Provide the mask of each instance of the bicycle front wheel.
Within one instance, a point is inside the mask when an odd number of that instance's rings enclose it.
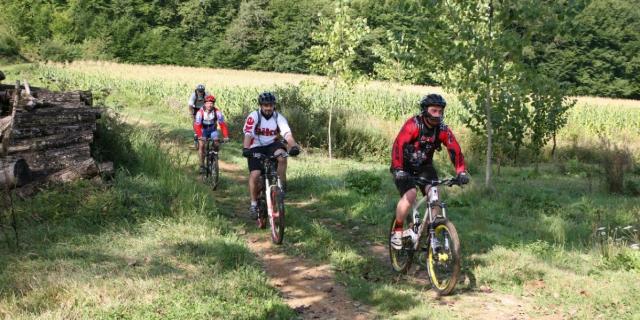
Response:
[[[460,245],[458,235],[454,225],[449,220],[443,220],[435,223],[434,227],[434,233],[437,245],[436,249],[431,247],[432,241],[428,240],[429,245],[427,259],[427,269],[430,281],[434,290],[440,295],[448,295],[454,290],[460,273]]]
[[[414,251],[409,242],[400,249],[394,249],[391,243],[391,235],[393,234],[395,227],[395,215],[393,215],[390,226],[389,237],[389,242],[388,244],[390,261],[393,268],[396,272],[405,273],[409,270],[412,264],[414,255]],[[410,227],[406,220],[404,228],[405,230]]]
[[[284,197],[280,188],[274,185],[271,189],[271,208],[268,208],[271,212],[269,220],[271,228],[271,234],[272,242],[276,244],[282,244],[284,236],[285,226],[285,214]]]
[[[210,161],[209,162],[208,170],[207,170],[210,176],[209,181],[210,184],[213,190],[216,190],[219,184],[219,166],[217,157],[211,157]]]

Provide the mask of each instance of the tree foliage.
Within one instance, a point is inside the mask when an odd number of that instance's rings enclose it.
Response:
[[[541,29],[551,32],[556,32],[554,25],[548,25],[546,21],[553,21],[552,1],[522,0],[506,2],[490,0],[449,0],[433,8],[433,15],[438,16],[443,25],[448,26],[442,34],[433,36],[430,40],[439,56],[446,64],[441,65],[443,85],[455,92],[471,116],[466,121],[467,126],[477,133],[487,137],[486,174],[486,185],[491,186],[492,160],[496,154],[501,157],[515,159],[525,143],[538,151],[563,123],[564,114],[571,105],[565,98],[565,93],[554,80],[537,71],[536,65],[527,60],[534,35]],[[444,44],[441,48],[435,44]]]
[[[31,1],[3,0],[0,15],[3,29],[0,44],[3,56],[20,55],[37,60],[111,59],[126,62],[155,64],[160,63],[196,66],[239,68],[307,73],[314,72],[309,49],[313,46],[312,35],[319,25],[318,11],[325,17],[333,16],[334,0],[289,1],[285,0],[175,0],[153,1],[131,0],[37,0]],[[526,35],[531,42],[520,51],[510,52],[507,58],[516,56],[550,79],[556,79],[573,94],[634,98],[640,98],[640,13],[637,0],[568,0],[542,1],[546,15],[537,22],[530,18],[538,12],[521,9],[534,6],[535,1],[496,1],[496,6],[504,8],[503,28],[514,35]],[[422,84],[436,84],[440,78],[437,72],[448,62],[436,59],[435,49],[456,50],[446,42],[434,43],[427,40],[447,32],[450,26],[442,22],[436,9],[445,1],[425,0],[355,0],[350,3],[351,10],[367,20],[370,31],[356,48],[351,67],[360,73],[379,78]]]

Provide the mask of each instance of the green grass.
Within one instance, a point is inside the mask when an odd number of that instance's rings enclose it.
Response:
[[[132,127],[109,118],[102,120],[99,143],[102,155],[117,156],[115,160],[119,168],[115,178],[111,182],[85,181],[50,188],[25,201],[17,201],[15,208],[19,221],[20,248],[2,244],[0,250],[0,315],[4,318],[126,319],[239,319],[290,318],[295,315],[267,282],[267,278],[242,238],[233,232],[229,221],[217,207],[206,187],[196,182],[187,156],[158,146],[163,133],[156,128]]]
[[[9,257],[2,267],[0,312],[16,317],[178,317],[287,317],[293,315],[271,289],[240,236],[231,231],[246,222],[225,217],[249,204],[245,187],[223,171],[221,188],[213,196],[194,184],[195,154],[187,149],[192,130],[184,111],[145,95],[123,90],[114,90],[106,100],[136,126],[124,128],[125,138],[101,142],[120,158],[120,171],[111,186],[83,182],[41,193],[31,204],[19,203],[22,218],[23,248],[18,252],[2,251]],[[463,272],[469,280],[457,290],[461,299],[485,286],[503,294],[513,294],[540,307],[529,316],[542,316],[545,311],[576,319],[604,317],[631,318],[640,313],[640,287],[632,285],[640,281],[640,255],[626,246],[639,238],[637,232],[624,235],[615,227],[640,226],[640,202],[636,196],[606,194],[599,175],[585,179],[594,166],[575,160],[561,166],[546,164],[534,167],[501,167],[495,178],[496,191],[490,193],[480,186],[483,177],[472,168],[473,183],[464,189],[442,189],[442,193],[450,208],[449,215],[460,233],[464,261]],[[398,196],[385,163],[338,159],[328,162],[323,151],[312,149],[289,163],[287,205],[287,228],[283,250],[290,255],[330,264],[354,300],[370,305],[380,318],[417,319],[435,316],[446,319],[463,317],[433,299],[429,290],[412,279],[393,274],[388,263],[370,254],[370,245],[385,245],[387,229]],[[223,146],[223,161],[246,167],[237,143]],[[452,170],[443,152],[436,157],[443,177]],[[366,179],[381,181],[378,188],[367,189]],[[251,229],[250,234],[268,238],[267,232]],[[360,179],[353,179],[354,170],[366,170]],[[604,237],[595,232],[598,227],[607,228]],[[219,288],[238,288],[222,294]],[[256,295],[241,300],[248,291]],[[629,177],[640,179],[638,170]],[[471,168],[480,166],[472,161]]]

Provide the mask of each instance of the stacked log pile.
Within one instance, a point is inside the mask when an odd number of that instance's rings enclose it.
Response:
[[[0,116],[0,137],[3,141],[0,156],[0,176],[4,175],[4,180],[0,177],[0,187],[7,187],[11,184],[19,186],[28,181],[30,176],[41,177],[40,180],[62,182],[99,175],[101,169],[112,170],[113,164],[99,164],[91,157],[90,148],[96,128],[96,119],[100,117],[99,108],[92,108],[92,96],[90,91],[53,92],[40,88],[29,87],[26,82],[23,87],[18,84],[14,86],[0,84],[0,103],[3,107]]]

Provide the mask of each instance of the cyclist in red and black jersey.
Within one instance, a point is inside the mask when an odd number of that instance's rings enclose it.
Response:
[[[409,211],[417,196],[417,192],[414,177],[420,176],[430,180],[438,180],[437,173],[433,165],[433,158],[434,152],[441,149],[441,143],[445,146],[452,162],[456,169],[457,177],[462,184],[466,184],[469,180],[460,146],[450,128],[444,124],[443,120],[446,103],[445,99],[439,94],[428,94],[420,100],[421,113],[407,120],[401,129],[395,140],[392,151],[392,158],[391,171],[394,177],[394,181],[401,197],[396,207],[396,225],[391,236],[391,245],[397,249],[402,248],[401,240],[403,228],[403,223]],[[421,190],[424,195],[426,189],[423,185]]]

